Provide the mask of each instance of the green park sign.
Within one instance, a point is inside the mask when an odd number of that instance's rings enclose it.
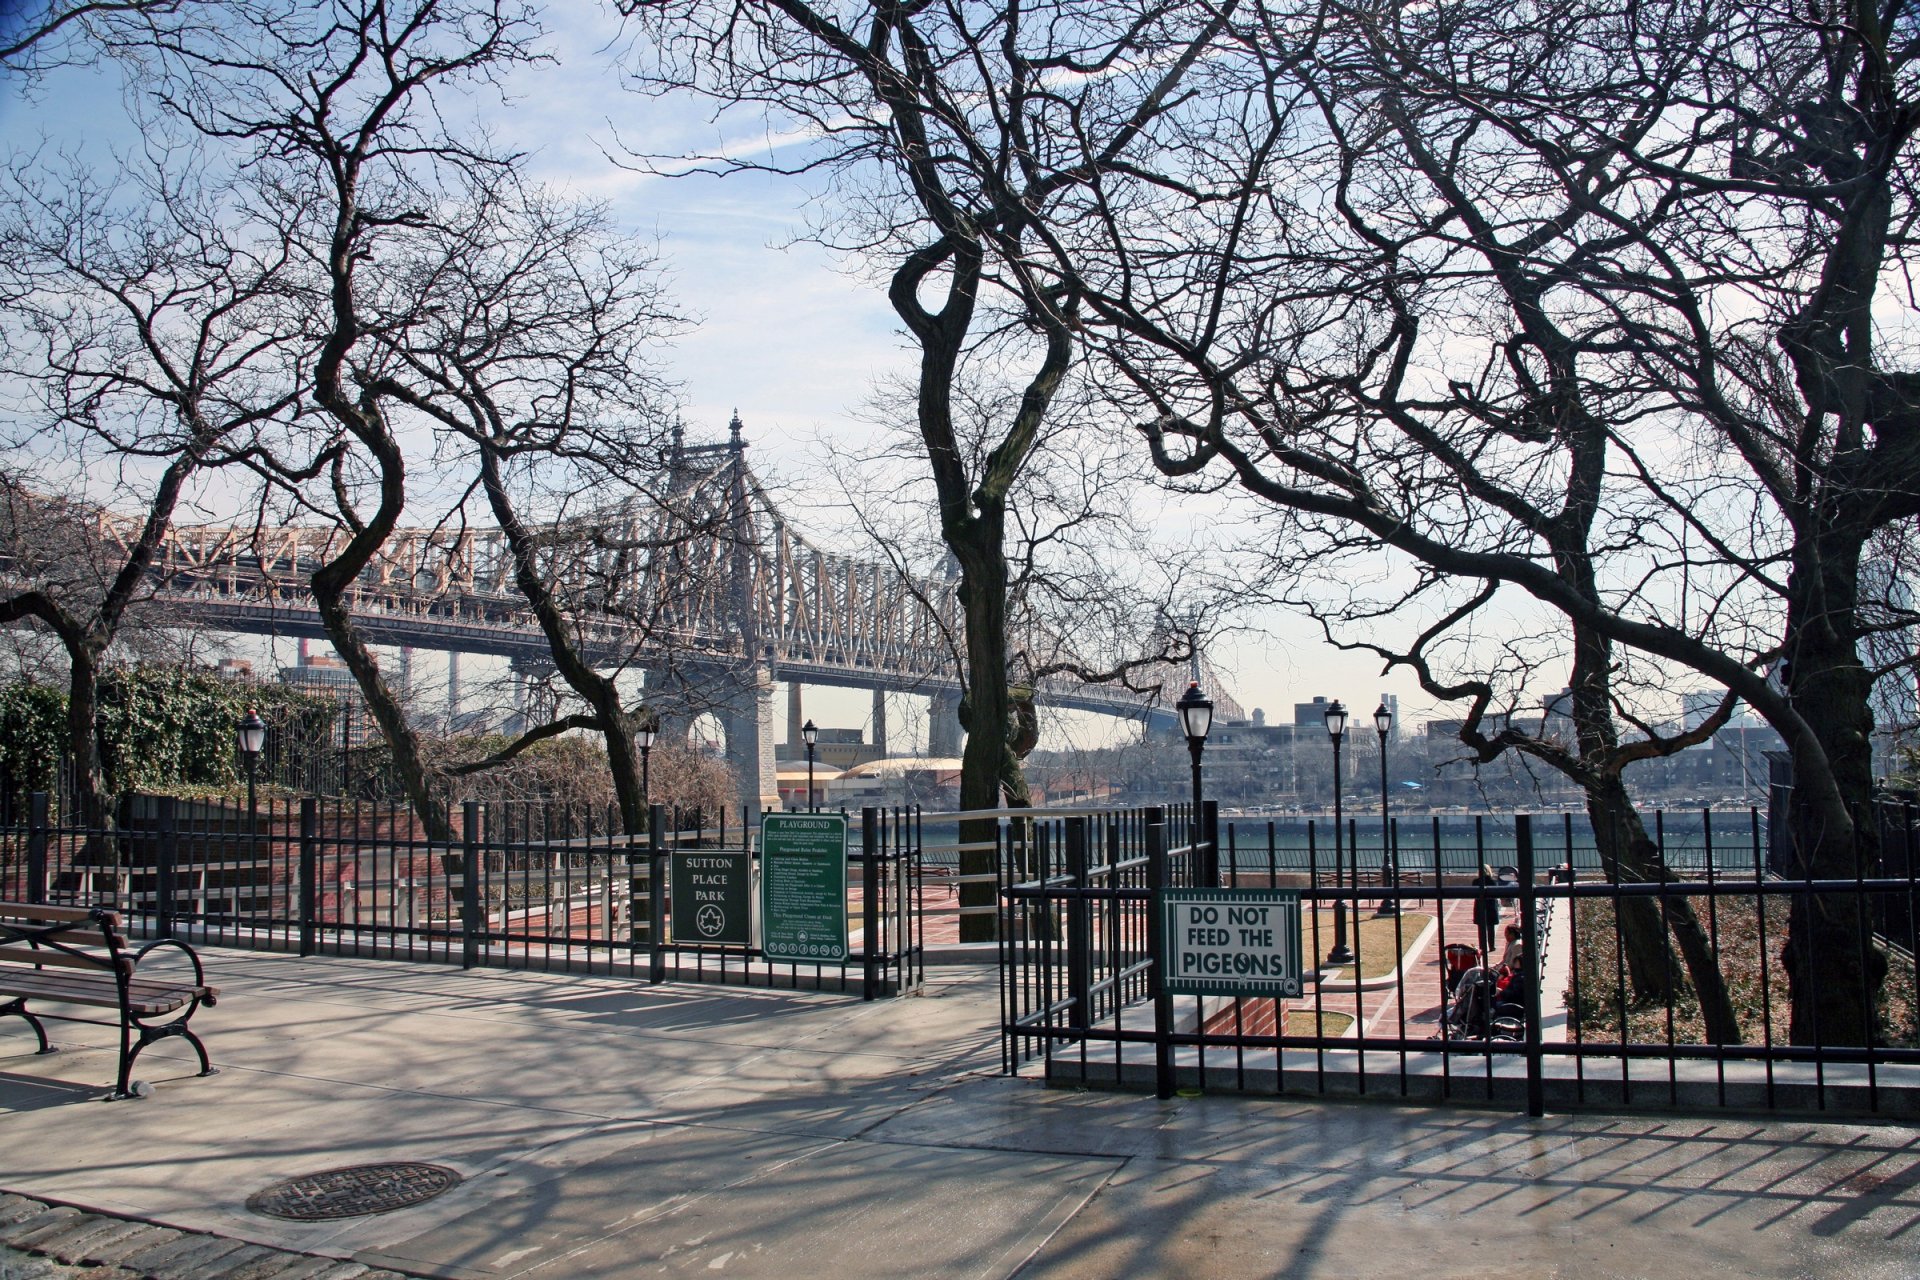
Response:
[[[1302,995],[1303,976],[1300,893],[1296,890],[1251,889],[1168,889],[1158,894],[1158,908],[1162,914],[1162,989],[1173,994],[1292,997]]]
[[[761,899],[762,951],[769,960],[844,962],[850,954],[847,920],[847,822],[844,814],[768,814],[763,817],[761,836]]]
[[[670,907],[675,945],[751,946],[751,856],[743,852],[707,852],[685,851],[670,854]]]

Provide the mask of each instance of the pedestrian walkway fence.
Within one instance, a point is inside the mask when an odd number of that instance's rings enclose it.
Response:
[[[760,862],[756,828],[708,827],[653,805],[647,834],[626,834],[610,812],[570,806],[469,802],[454,808],[454,838],[432,839],[406,806],[307,799],[269,801],[252,808],[163,797],[134,797],[111,826],[66,825],[51,820],[46,795],[35,793],[16,823],[0,828],[0,899],[104,908],[119,912],[135,933],[214,945],[495,967],[572,971],[638,978],[840,990],[872,998],[910,991],[921,983],[920,858],[916,813],[866,808],[850,822],[847,862],[849,952],[843,961],[771,960],[763,952],[757,930],[746,944],[711,945],[674,914],[669,889],[673,859],[693,855],[745,854],[757,885]]]
[[[1075,814],[1039,824],[1000,859],[1003,1069],[1082,1086],[1378,1096],[1527,1108],[1700,1108],[1920,1115],[1920,995],[1915,986],[1915,820],[1911,809],[1884,810],[1882,865],[1847,881],[1790,879],[1770,869],[1761,815],[1704,820],[1705,856],[1661,879],[1629,879],[1570,857],[1572,820],[1518,815],[1506,875],[1479,876],[1428,823],[1396,824],[1385,860],[1328,826],[1310,830],[1304,867],[1294,863],[1264,824],[1221,823],[1209,804],[1200,822],[1162,810]],[[1303,973],[1299,997],[1169,993],[1163,982],[1162,918],[1154,905],[1165,891],[1214,887],[1298,892]],[[1811,1000],[1795,1025],[1783,949],[1795,920],[1816,912],[1856,925],[1860,997],[1874,1009],[1875,1033],[1821,1025],[1822,999]],[[1523,944],[1515,978],[1522,1015],[1490,1034],[1451,1027],[1443,957],[1449,945],[1481,946],[1480,916],[1518,927]],[[1728,987],[1737,1033],[1710,1035],[1677,938],[1691,919]],[[1636,916],[1652,923],[1653,964],[1629,946]],[[1352,954],[1332,959],[1337,928]]]

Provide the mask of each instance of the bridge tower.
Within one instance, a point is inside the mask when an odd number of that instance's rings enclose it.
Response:
[[[729,519],[733,540],[730,563],[730,602],[740,643],[740,663],[727,676],[716,700],[725,736],[727,760],[736,780],[739,805],[751,811],[780,807],[774,751],[776,739],[773,668],[759,624],[754,549],[756,542],[742,422],[736,410],[729,424]]]

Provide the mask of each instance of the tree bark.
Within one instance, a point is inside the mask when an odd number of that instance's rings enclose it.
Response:
[[[1872,813],[1870,675],[1858,658],[1854,638],[1835,625],[1835,618],[1853,619],[1857,605],[1860,539],[1835,533],[1803,544],[1789,586],[1789,695],[1825,758],[1825,774],[1802,744],[1793,743],[1796,782],[1787,809],[1798,878],[1809,880],[1848,880],[1876,874],[1879,863],[1879,830]],[[1780,953],[1792,996],[1791,1040],[1794,1044],[1871,1045],[1881,1040],[1878,1005],[1888,960],[1874,945],[1867,914],[1856,894],[1801,893],[1790,900],[1788,937]]]

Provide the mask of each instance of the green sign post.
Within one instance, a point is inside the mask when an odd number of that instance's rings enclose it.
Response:
[[[848,930],[847,821],[842,813],[768,814],[763,816],[761,890],[762,951],[769,960],[843,962],[850,954]]]
[[[1170,994],[1299,997],[1303,987],[1300,896],[1297,890],[1251,889],[1169,889],[1160,891],[1158,905],[1162,913],[1163,954],[1159,957],[1163,989]]]
[[[670,855],[670,903],[674,944],[679,945],[751,946],[751,857],[744,852],[704,852],[682,851]]]

